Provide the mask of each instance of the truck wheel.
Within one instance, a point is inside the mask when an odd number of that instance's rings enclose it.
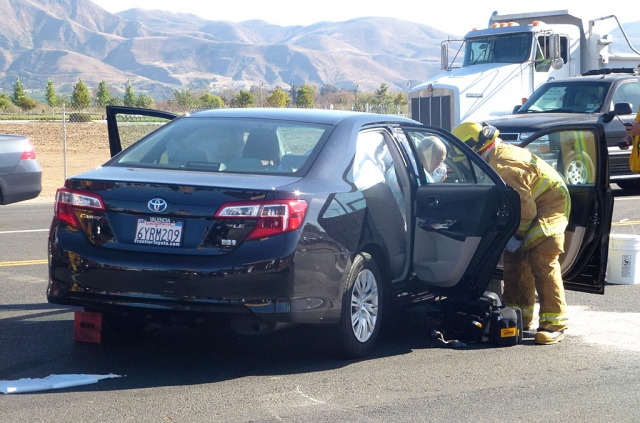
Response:
[[[374,260],[369,254],[361,253],[356,256],[350,270],[346,291],[343,296],[341,318],[337,328],[339,355],[348,358],[355,358],[362,357],[370,353],[377,339],[382,321],[383,311],[384,290],[379,270]]]
[[[571,185],[589,184],[589,180],[594,181],[595,169],[593,162],[587,154],[583,153],[577,153],[573,152],[566,158],[564,166],[564,175],[567,183]]]

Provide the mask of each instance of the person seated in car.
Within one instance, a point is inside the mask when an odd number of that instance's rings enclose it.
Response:
[[[447,174],[447,166],[443,163],[446,156],[446,147],[440,139],[434,136],[428,136],[419,141],[417,148],[427,175],[427,181],[435,183],[445,181]]]

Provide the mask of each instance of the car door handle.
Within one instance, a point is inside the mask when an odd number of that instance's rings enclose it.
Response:
[[[426,202],[429,207],[436,207],[439,205],[439,201],[438,196],[431,196],[433,197],[428,197],[426,198]]]

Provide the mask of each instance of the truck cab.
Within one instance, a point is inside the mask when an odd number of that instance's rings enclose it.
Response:
[[[601,37],[592,30],[594,21],[590,21],[586,31],[582,19],[572,16],[565,10],[559,11],[502,15],[494,14],[490,19],[488,28],[471,30],[462,40],[447,40],[442,43],[442,68],[445,72],[409,90],[410,117],[425,124],[441,127],[450,131],[462,121],[482,121],[510,114],[516,105],[522,105],[538,86],[548,81],[579,75],[586,70],[612,66],[619,58],[609,52],[610,36]],[[634,54],[628,61],[631,67],[636,67],[631,60],[638,61],[640,57]]]

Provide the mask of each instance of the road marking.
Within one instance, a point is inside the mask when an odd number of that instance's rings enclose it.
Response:
[[[37,229],[35,230],[25,230],[7,231],[0,231],[0,234],[9,234],[20,233],[39,232],[47,232],[50,230],[48,229]]]
[[[47,264],[49,260],[45,259],[41,259],[37,260],[30,260],[18,261],[0,262],[0,267],[24,266],[29,265]]]
[[[612,222],[611,225],[614,226],[625,226],[640,225],[640,220],[630,221],[632,220],[624,220],[626,221]]]

